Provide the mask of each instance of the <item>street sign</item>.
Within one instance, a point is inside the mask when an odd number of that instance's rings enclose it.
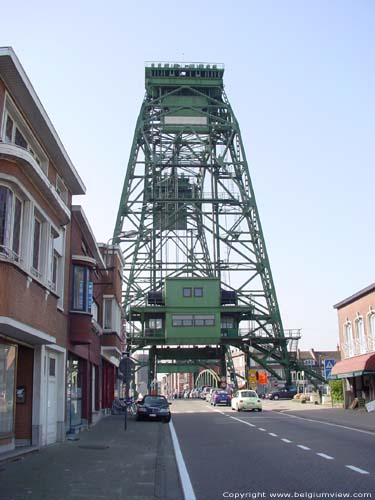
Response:
[[[267,385],[268,383],[268,376],[266,372],[259,372],[258,375],[258,383],[261,385]]]
[[[251,388],[256,387],[257,383],[257,376],[256,378],[257,371],[253,369],[249,369],[248,372],[248,381]]]
[[[133,363],[132,359],[128,357],[123,357],[125,358],[122,358],[119,364],[119,374],[121,374],[123,379],[125,383],[129,382],[131,379],[131,372],[133,364]]]
[[[330,377],[331,371],[335,364],[335,360],[333,359],[325,359],[324,362],[324,368],[325,378],[327,379]]]

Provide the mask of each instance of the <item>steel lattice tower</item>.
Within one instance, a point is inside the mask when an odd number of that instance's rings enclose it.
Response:
[[[290,339],[285,336],[248,165],[239,126],[224,90],[223,81],[224,67],[218,64],[150,63],[145,67],[145,81],[146,91],[137,122],[114,232],[114,242],[122,245],[125,260],[124,279],[124,306],[131,329],[129,340],[131,349],[147,345],[168,345],[163,327],[155,336],[155,324],[147,324],[148,319],[163,309],[162,293],[167,278],[217,278],[220,283],[221,333],[216,345],[236,345],[275,376],[272,365],[280,364],[285,368],[285,380],[290,384],[290,369],[297,366],[287,347]],[[235,323],[222,326],[229,314]],[[200,344],[196,340],[188,344]]]

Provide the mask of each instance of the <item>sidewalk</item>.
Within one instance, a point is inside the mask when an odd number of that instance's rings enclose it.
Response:
[[[291,400],[289,401],[280,401],[275,404],[270,403],[264,408],[271,410],[289,414],[308,419],[322,421],[339,425],[350,427],[375,433],[375,412],[368,413],[365,408],[355,409],[354,410],[348,409],[338,408],[321,405],[304,404]]]
[[[0,500],[108,500],[182,500],[183,497],[168,424],[157,422],[136,422],[132,416],[128,420],[128,429],[124,431],[124,416],[111,416],[103,419],[94,427],[78,435],[79,441],[69,441],[43,448],[38,452],[23,456],[12,462],[0,463]]]

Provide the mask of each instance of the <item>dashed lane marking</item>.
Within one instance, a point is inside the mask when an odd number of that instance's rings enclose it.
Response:
[[[323,453],[315,453],[319,456],[328,460],[334,460],[334,457],[327,455]]]
[[[245,424],[246,425],[248,425],[252,427],[255,427],[255,425],[250,423],[251,422],[246,422],[235,417],[230,417],[230,418]]]
[[[298,445],[296,446],[300,448],[301,449],[306,450],[310,450],[312,449],[308,447],[303,445]]]
[[[261,431],[266,431],[266,429],[262,428],[257,428]]]
[[[346,465],[346,467],[352,470],[361,474],[369,474],[369,472],[364,470],[351,465]]]
[[[267,434],[269,434],[269,435],[274,437],[278,437],[278,435],[274,433],[271,432]]]
[[[292,443],[292,441],[285,438],[283,438],[280,440],[286,443]]]

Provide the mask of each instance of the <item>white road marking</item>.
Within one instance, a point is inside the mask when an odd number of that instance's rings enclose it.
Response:
[[[251,427],[255,427],[255,425],[250,423],[251,422],[246,422],[235,417],[233,417],[231,416],[230,418],[245,424],[251,426]]]
[[[286,443],[292,443],[292,441],[284,438],[281,439],[281,440]]]
[[[369,474],[369,472],[364,470],[351,465],[346,465],[346,467],[361,474]]]
[[[274,433],[271,433],[270,431],[269,435],[274,437],[278,437],[278,435]]]
[[[374,436],[374,432],[355,428],[339,424],[337,424],[329,422],[317,420],[301,417],[282,412],[278,412],[279,415],[288,416],[286,417],[300,419],[306,421],[323,424],[325,425],[332,426],[362,433],[369,434],[373,436]]]
[[[303,445],[298,445],[296,446],[300,448],[301,449],[306,450],[310,450],[312,449],[308,447]]]
[[[262,428],[257,428],[261,431],[266,431],[266,429]]]
[[[327,455],[323,453],[315,453],[319,456],[328,460],[334,460],[334,457]]]
[[[181,450],[178,440],[172,421],[170,421],[169,424],[172,440],[175,451],[175,455],[177,463],[179,473],[184,495],[185,500],[196,500],[196,498],[186,466]]]

